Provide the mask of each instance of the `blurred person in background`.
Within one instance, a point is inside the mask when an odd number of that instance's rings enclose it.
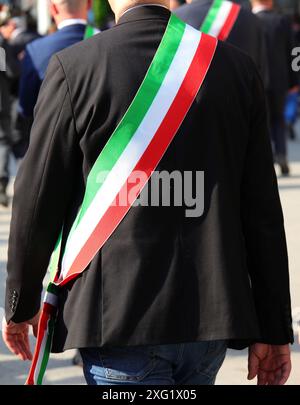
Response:
[[[269,70],[269,82],[267,88],[267,95],[271,135],[274,148],[274,161],[279,164],[282,175],[289,176],[290,170],[288,163],[287,140],[284,114],[286,102],[286,98],[288,94],[298,93],[299,89],[297,73],[293,72],[292,67],[292,49],[294,46],[294,41],[292,29],[289,19],[285,16],[281,15],[274,10],[274,0],[251,0],[253,13],[262,21],[266,39]]]
[[[300,14],[297,13],[293,15],[292,22],[292,26],[294,34],[295,42],[296,42],[296,46],[300,46]]]
[[[9,89],[11,98],[10,102],[11,114],[11,121],[10,142],[13,153],[17,147],[18,149],[19,140],[23,138],[27,130],[24,122],[18,118],[18,99],[22,60],[24,56],[24,51],[27,44],[40,37],[37,32],[32,20],[29,10],[26,12],[13,6],[9,6],[6,18],[2,23],[0,30],[3,45],[10,59],[8,73],[7,75],[9,79]]]
[[[252,57],[253,60],[256,64],[266,87],[268,82],[268,70],[266,52],[266,47],[264,35],[260,22],[249,10],[242,7],[230,32],[226,39],[226,41],[242,50]],[[174,12],[183,20],[197,29],[201,29],[203,23],[212,7],[216,5],[216,3],[222,3],[222,1],[206,0],[187,0],[185,4]],[[237,1],[233,3],[238,3]]]
[[[0,70],[0,205],[7,207],[9,203],[9,200],[6,191],[9,180],[9,170],[10,140],[10,99],[8,81],[5,72]]]
[[[10,10],[8,5],[1,2],[0,5],[0,47],[4,49],[5,53],[0,55],[6,59],[1,61],[0,72],[0,206],[8,207],[9,201],[7,194],[7,188],[9,180],[9,160],[10,152],[11,130],[11,108],[10,85],[10,80],[13,80],[17,75],[18,68],[11,53],[11,51],[6,40],[1,34],[1,30],[10,17]]]
[[[91,7],[91,0],[50,0],[50,11],[58,30],[49,36],[39,39],[29,44],[26,48],[25,56],[22,65],[22,71],[19,96],[19,111],[20,117],[26,125],[27,129],[25,136],[20,142],[19,147],[17,152],[19,157],[23,157],[26,151],[28,146],[30,130],[33,120],[33,115],[34,109],[42,82],[44,78],[50,60],[53,55],[63,49],[73,45],[78,42],[84,39],[87,24],[88,12]]]
[[[7,28],[7,24],[11,17],[11,10],[9,6],[5,2],[5,4],[0,0],[0,47],[4,49],[6,54],[6,77],[10,78],[11,82],[17,75],[19,70],[18,67],[18,63],[16,63],[11,47],[8,41],[9,35]]]
[[[26,45],[39,37],[39,35],[35,32],[27,29],[27,22],[26,15],[20,14],[22,12],[18,11],[14,13],[18,14],[13,17],[8,19],[6,23],[0,28],[0,32],[4,39],[6,40],[11,51],[11,54],[14,59],[15,63],[19,70],[18,75],[12,83],[11,87],[11,91],[13,95],[18,96],[19,88],[19,79],[21,71],[21,63]]]
[[[285,110],[285,120],[289,137],[293,140],[297,137],[295,129],[295,125],[298,117],[299,103],[299,92],[289,92],[286,103]],[[300,47],[300,14],[294,14],[292,18],[292,26],[295,43],[295,47]],[[297,72],[298,79],[298,83],[300,83],[300,72]]]

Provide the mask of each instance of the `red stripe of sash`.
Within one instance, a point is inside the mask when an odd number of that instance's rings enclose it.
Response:
[[[224,41],[227,39],[230,34],[235,23],[238,17],[241,7],[240,5],[236,4],[233,3],[233,5],[227,19],[218,36],[218,39]]]

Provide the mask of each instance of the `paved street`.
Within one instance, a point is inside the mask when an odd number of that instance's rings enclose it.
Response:
[[[295,313],[295,320],[298,316],[300,326],[300,246],[299,242],[300,230],[300,140],[290,144],[290,155],[292,163],[292,178],[279,178],[281,196],[284,209],[290,257],[291,279],[293,305],[293,309]],[[63,355],[53,356],[50,363],[45,382],[47,384],[83,384],[80,368],[71,366],[72,353],[68,353]],[[218,384],[249,384],[246,379],[247,371],[247,353],[243,352],[229,351],[228,355],[217,381]],[[21,362],[14,358],[5,348],[0,339],[0,385],[7,384],[15,385],[24,383],[28,369],[28,365]],[[5,268],[7,252],[7,242],[10,218],[10,210],[0,209],[0,306],[3,306],[5,275]],[[300,384],[300,345],[296,343],[293,347],[293,371],[289,384]],[[253,176],[259,176],[259,173],[253,173]],[[1,315],[4,311],[0,309]]]

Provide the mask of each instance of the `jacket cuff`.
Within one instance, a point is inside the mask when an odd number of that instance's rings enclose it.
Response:
[[[16,323],[21,323],[27,321],[31,319],[39,312],[41,305],[41,296],[42,288],[33,288],[29,291],[25,291],[17,287],[7,287],[6,291],[5,308],[5,317],[7,322],[12,321]]]

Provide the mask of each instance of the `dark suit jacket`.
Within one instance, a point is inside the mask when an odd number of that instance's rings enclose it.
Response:
[[[266,87],[268,80],[268,68],[266,54],[266,48],[264,34],[260,22],[249,10],[242,8],[227,41],[250,55],[256,64],[260,72]],[[175,13],[183,20],[199,30],[214,0],[194,0],[191,4],[184,5],[177,9]]]
[[[26,54],[22,66],[22,74],[21,78],[19,100],[20,98],[20,112],[26,117],[33,117],[33,112],[38,96],[41,84],[45,76],[49,62],[52,56],[57,52],[75,44],[83,39],[86,27],[84,24],[75,24],[64,28],[51,35],[32,42],[26,48]]]
[[[137,345],[171,343],[218,339],[242,340],[246,344],[250,339],[281,344],[292,341],[288,264],[283,220],[267,127],[264,90],[255,66],[249,57],[229,45],[219,43],[216,54],[203,86],[176,137],[160,164],[158,170],[205,171],[205,212],[201,218],[185,218],[185,207],[136,207],[131,210],[82,276],[62,290],[53,351],[74,347],[98,347],[106,345]],[[124,15],[117,26],[93,38],[61,52],[53,58],[39,96],[30,147],[17,176],[9,246],[6,309],[7,319],[21,322],[34,316],[40,305],[42,283],[52,251],[64,222],[68,230],[83,196],[83,187],[90,171],[101,151],[128,108],[145,75],[166,28],[170,13],[164,8],[148,6],[132,10]]]
[[[269,77],[269,83],[268,90],[285,95],[289,89],[298,84],[298,78],[297,73],[292,70],[292,57],[291,52],[294,45],[295,46],[291,25],[287,17],[279,14],[274,11],[268,10],[270,11],[263,11],[257,14],[257,17],[261,20],[266,39],[268,62],[270,68]]]

